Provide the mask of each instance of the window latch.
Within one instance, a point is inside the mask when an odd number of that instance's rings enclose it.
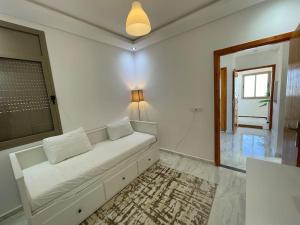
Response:
[[[50,101],[51,100],[53,104],[56,104],[56,96],[55,95],[51,95],[50,97]]]

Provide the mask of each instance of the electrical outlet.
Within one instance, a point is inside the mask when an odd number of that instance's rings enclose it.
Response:
[[[195,112],[201,112],[202,110],[202,108],[200,107],[196,107],[192,108],[192,111]]]

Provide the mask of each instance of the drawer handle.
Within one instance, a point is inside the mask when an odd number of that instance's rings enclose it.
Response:
[[[151,161],[153,159],[149,158],[148,157],[148,161]]]
[[[126,177],[122,177],[122,180],[126,180]]]
[[[79,215],[82,211],[82,209],[78,209],[78,210]]]

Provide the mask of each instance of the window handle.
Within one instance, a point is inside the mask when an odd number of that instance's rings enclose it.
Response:
[[[50,97],[50,101],[51,100],[53,104],[56,104],[56,96],[55,95],[51,95]]]

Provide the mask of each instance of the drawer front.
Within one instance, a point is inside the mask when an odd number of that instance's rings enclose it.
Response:
[[[97,188],[93,191],[85,196],[84,197],[77,205],[77,207],[75,211],[77,214],[78,221],[81,222],[91,215],[93,213],[104,204],[106,200],[105,195],[104,187],[102,184],[101,187]]]
[[[75,204],[64,210],[59,214],[54,216],[54,217],[47,221],[42,223],[42,225],[75,225],[79,224],[77,220],[77,216],[75,212],[73,212],[77,209],[76,204]],[[38,223],[34,223],[34,225],[38,225]]]
[[[133,180],[138,176],[137,165],[136,161],[123,170],[116,174],[111,177],[104,182],[105,187],[106,199],[108,200],[121,190]]]
[[[141,157],[138,161],[138,170],[139,174],[143,173],[146,170],[152,165],[159,160],[159,154],[158,150],[154,150],[144,156]]]
[[[85,219],[105,203],[105,196],[103,184],[88,193],[84,195],[73,204],[67,208],[63,210],[58,214],[43,224],[48,225],[77,225]]]

